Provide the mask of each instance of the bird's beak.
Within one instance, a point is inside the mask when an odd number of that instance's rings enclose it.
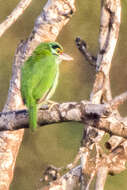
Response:
[[[74,59],[72,57],[62,52],[59,56],[59,57],[61,60],[72,61]]]

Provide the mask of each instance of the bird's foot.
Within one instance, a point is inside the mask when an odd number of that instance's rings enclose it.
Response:
[[[57,102],[50,100],[48,100],[47,102],[48,104],[48,108],[50,112],[51,110],[54,106],[58,104]]]
[[[43,104],[38,104],[38,109],[47,110],[49,109],[49,112],[53,107],[53,106],[58,104],[58,103],[51,100],[48,100],[48,101],[41,103]]]

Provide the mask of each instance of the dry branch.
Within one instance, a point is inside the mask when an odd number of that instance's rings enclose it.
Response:
[[[111,90],[110,87],[109,74],[111,66],[111,63],[116,44],[118,38],[120,22],[121,8],[120,4],[120,0],[102,0],[101,3],[101,19],[99,39],[99,51],[97,57],[96,67],[97,71],[96,77],[90,99],[92,103],[98,104],[110,101],[112,100]],[[91,126],[84,128],[84,133],[82,142],[84,147],[88,147],[88,151],[86,154],[90,155],[91,146],[93,149],[94,143],[98,144],[102,138],[104,134],[102,131],[96,130],[95,130],[94,134],[98,134],[91,138],[91,134],[93,134],[93,128],[91,128]],[[87,156],[88,160],[83,163],[82,167],[85,172],[86,162],[89,162],[89,156]],[[109,128],[111,129],[113,127],[106,121],[106,124],[102,123],[102,127],[108,125],[109,124]],[[104,185],[105,184],[101,185],[101,186],[103,190]],[[98,160],[98,156],[96,156],[96,160]],[[85,190],[85,187],[81,188]],[[113,120],[113,117],[109,118],[111,119],[112,118]]]
[[[42,126],[46,125],[47,124],[51,124],[55,123],[64,122],[75,121],[84,123],[89,125],[92,127],[108,132],[109,134],[121,136],[125,138],[127,138],[127,126],[123,118],[119,118],[115,117],[110,106],[110,104],[91,104],[91,102],[85,101],[81,101],[80,103],[74,102],[70,102],[59,104],[57,104],[50,109],[40,109],[38,113],[38,124]],[[0,113],[0,131],[13,130],[15,130],[23,128],[28,128],[28,114],[27,110],[18,110],[20,111],[16,111],[4,112]],[[108,143],[107,147],[111,146]],[[120,140],[119,143],[121,142]]]
[[[77,46],[80,51],[85,57],[85,58],[91,65],[96,66],[96,64],[97,58],[95,56],[91,55],[92,54],[88,51],[86,42],[85,41],[80,39],[80,37],[77,37],[75,40]]]
[[[105,118],[110,114],[110,108],[105,104],[98,104],[96,105],[86,101],[83,101],[79,103],[75,102],[71,102],[59,104],[55,105],[52,109],[47,110],[43,109],[40,109],[38,113],[38,123],[43,126],[47,124],[57,123],[61,122],[74,121],[86,123],[91,123],[91,125],[95,125],[96,122],[99,122],[100,117]],[[28,128],[28,112],[25,110],[21,110],[17,111],[13,111],[0,113],[0,131],[7,130],[15,130],[23,128]]]
[[[100,190],[104,189],[104,185],[107,177],[108,171],[108,167],[106,166],[101,166],[103,167],[99,167],[97,174],[97,177],[95,186],[95,190]]]
[[[81,174],[81,166],[77,166],[76,168],[72,169],[67,173],[60,178],[54,182],[50,183],[50,185],[42,188],[39,190],[60,190],[65,189],[65,190],[69,189],[67,190],[72,190],[76,188],[78,186]]]
[[[26,8],[28,7],[32,0],[21,0],[17,6],[12,12],[9,16],[7,16],[6,20],[2,23],[0,25],[0,38],[4,33],[14,22],[16,22],[16,21],[20,15],[22,15]]]
[[[125,100],[126,102],[127,98],[127,92],[122,93],[120,96],[117,96],[111,101],[110,102],[111,107],[114,109],[115,109],[120,105],[124,103]]]

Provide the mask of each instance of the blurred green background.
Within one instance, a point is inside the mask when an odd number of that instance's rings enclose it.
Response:
[[[34,190],[42,186],[40,179],[46,166],[50,164],[54,165],[58,167],[65,166],[73,160],[77,152],[82,134],[83,125],[75,123],[67,123],[63,124],[52,125],[38,129],[35,133],[31,133],[29,130],[25,130],[25,134],[19,153],[16,164],[14,179],[10,189],[13,190]],[[88,99],[92,88],[95,77],[95,70],[86,62],[84,58],[77,49],[74,42],[74,40],[78,35],[85,40],[88,44],[90,52],[96,55],[98,48],[99,20],[100,22],[100,1],[96,0],[92,1],[86,0],[77,0],[76,5],[77,10],[76,12],[68,24],[64,27],[57,40],[63,45],[66,52],[74,57],[74,61],[69,63],[63,63],[60,67],[60,78],[58,87],[52,99],[52,100],[60,102],[69,101],[79,101],[83,99]],[[12,66],[14,54],[18,43],[23,39],[28,37],[34,25],[35,19],[39,15],[46,0],[33,0],[30,6],[18,20],[0,39],[0,110],[2,110],[8,94],[9,81],[11,77]],[[127,65],[126,61],[127,55],[126,51],[127,47],[127,19],[127,13],[126,9],[127,5],[127,0],[122,0],[122,17],[121,21],[120,34],[115,53],[113,59],[113,63],[111,71],[111,84],[113,96],[120,94],[122,92],[126,91],[127,87],[126,83],[127,73]],[[120,190],[118,189],[127,190],[126,181],[127,171],[113,177],[109,176],[105,188],[107,190]],[[10,13],[19,1],[17,0],[0,0],[0,22],[2,22]],[[121,114],[125,116],[127,113],[127,104],[124,104],[120,109]]]

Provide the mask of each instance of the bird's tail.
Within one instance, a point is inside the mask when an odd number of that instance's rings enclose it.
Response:
[[[32,131],[34,131],[37,127],[37,105],[36,104],[32,104],[29,108],[29,125]]]

